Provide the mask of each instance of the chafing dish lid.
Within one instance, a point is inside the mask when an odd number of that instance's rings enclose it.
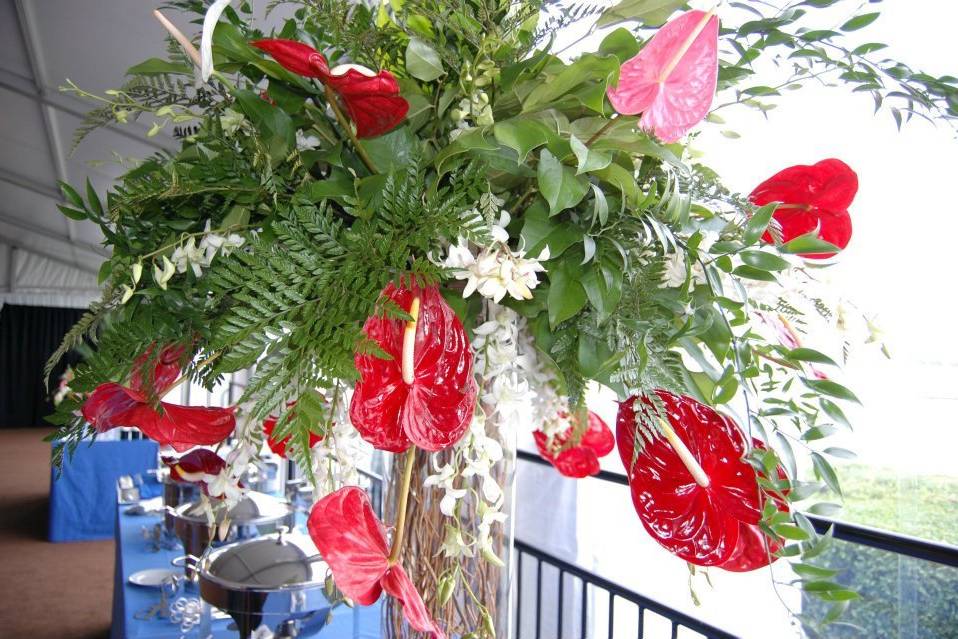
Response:
[[[319,557],[318,552],[310,539],[302,534],[281,534],[267,536],[226,546],[214,553],[201,569],[204,576],[228,584],[256,590],[323,585],[326,574],[326,565]]]
[[[260,492],[251,491],[229,510],[226,516],[231,522],[240,523],[280,519],[289,514],[291,509],[288,503]],[[197,500],[177,508],[176,516],[185,519],[203,523],[207,523],[207,515],[202,500]],[[218,510],[216,517],[216,522],[222,521],[225,512]]]

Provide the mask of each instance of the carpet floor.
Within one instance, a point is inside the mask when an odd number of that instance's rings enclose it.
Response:
[[[0,430],[0,637],[40,639],[105,639],[109,634],[114,563],[114,541],[51,543],[46,540],[50,473],[49,460],[50,445],[42,440],[44,429]]]

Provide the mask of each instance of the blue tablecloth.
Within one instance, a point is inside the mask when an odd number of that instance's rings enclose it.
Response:
[[[58,477],[56,471],[51,468],[51,476],[48,537],[55,542],[106,539],[112,538],[114,528],[114,508],[116,501],[116,480],[123,475],[146,475],[146,471],[157,466],[158,444],[148,440],[130,440],[126,441],[95,441],[91,444],[80,443],[71,459],[69,455],[64,456],[62,472]]]
[[[160,522],[160,516],[137,516],[123,514],[127,506],[119,505],[116,509],[116,554],[111,639],[175,639],[180,637],[180,628],[166,619],[134,620],[135,613],[149,608],[159,600],[159,590],[134,586],[127,581],[132,573],[149,568],[168,568],[171,560],[183,554],[183,550],[149,552],[141,531],[144,526],[151,527]],[[341,606],[334,611],[332,622],[317,635],[317,639],[380,639],[381,607],[378,603],[372,606],[351,609]],[[228,630],[229,620],[214,620],[213,625],[213,639],[235,639],[238,633]],[[194,593],[189,596],[199,596]]]

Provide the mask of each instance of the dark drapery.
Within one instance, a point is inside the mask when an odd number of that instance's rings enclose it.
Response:
[[[23,306],[6,304],[0,310],[0,428],[15,428],[49,425],[42,419],[54,410],[44,384],[43,369],[47,360],[59,345],[63,337],[83,313],[82,309]],[[55,389],[67,362],[66,358],[53,373],[50,382],[51,389]]]

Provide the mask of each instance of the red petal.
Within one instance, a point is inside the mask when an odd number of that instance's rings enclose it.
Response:
[[[433,639],[445,639],[445,635],[428,612],[419,593],[404,570],[399,564],[388,569],[381,581],[383,589],[390,595],[398,600],[402,605],[403,614],[412,628],[420,632],[431,633]]]
[[[766,536],[759,526],[741,523],[739,531],[738,542],[728,560],[720,565],[722,569],[735,572],[745,572],[755,570],[766,566],[776,559],[773,553],[777,552],[782,546],[781,541],[771,540]]]
[[[250,42],[250,44],[269,54],[274,60],[286,69],[301,76],[315,78],[327,78],[329,69],[326,59],[312,47],[301,42],[284,39],[265,39]]]
[[[148,437],[162,445],[169,445],[181,452],[197,446],[216,444],[226,438],[235,428],[234,408],[185,407],[162,402],[162,415],[145,401],[141,394],[115,383],[109,383],[98,386],[81,408],[83,416],[100,433],[120,426],[137,427]]]
[[[659,30],[637,55],[622,65],[617,87],[608,89],[608,98],[618,113],[631,115],[642,113],[641,126],[666,142],[675,142],[706,116],[714,95],[717,81],[718,58],[717,53],[719,20],[712,15],[703,26],[706,15],[703,11],[689,11],[669,22]],[[697,30],[698,34],[683,54],[683,48]]]
[[[216,476],[226,466],[226,462],[218,455],[209,449],[199,448],[188,453],[178,459],[166,457],[162,460],[170,469],[170,477],[176,481],[191,481],[182,477],[181,472],[190,473],[202,473]]]
[[[801,235],[817,230],[820,238],[844,249],[849,242],[852,234],[851,220],[847,210],[857,193],[858,179],[853,170],[841,160],[827,159],[812,165],[798,165],[784,169],[756,187],[749,196],[751,202],[759,206],[774,202],[780,202],[788,206],[779,207],[772,216],[782,228],[783,241],[789,241]],[[805,258],[820,259],[831,257],[834,253],[821,254],[802,254]],[[771,234],[766,233],[762,239],[770,244],[773,240]]]
[[[405,118],[409,108],[408,102],[400,96],[398,83],[390,71],[382,70],[376,75],[371,77],[351,68],[341,75],[330,75],[324,78],[324,82],[339,94],[350,117],[357,127],[357,137],[362,138],[376,137],[394,128]]]
[[[588,427],[582,439],[581,444],[590,448],[595,452],[598,457],[602,457],[612,452],[615,447],[615,440],[611,430],[601,417],[589,410],[588,421]]]
[[[562,474],[569,477],[582,478],[597,474],[600,470],[599,458],[610,453],[615,446],[615,440],[610,429],[598,415],[589,411],[588,426],[578,445],[567,448],[555,456],[550,449],[547,436],[543,431],[537,430],[533,434],[540,455],[551,463]],[[571,426],[563,433],[554,437],[554,448],[561,448],[573,434],[575,426]]]
[[[745,442],[740,430],[730,419],[688,397],[679,397],[660,390],[657,394],[665,406],[671,426],[703,468],[710,481],[708,488],[699,486],[666,439],[658,436],[633,457],[636,420],[632,398],[621,404],[617,421],[617,439],[621,458],[628,471],[634,504],[646,530],[663,546],[681,558],[698,565],[720,565],[728,559],[737,545],[740,523],[757,524],[760,516],[758,489],[754,470],[742,459],[746,452]]]
[[[408,312],[414,297],[420,297],[420,311],[415,339],[414,382],[408,386],[402,379],[402,337],[406,322],[401,319],[369,317],[363,331],[393,358],[388,360],[365,354],[357,354],[354,361],[362,379],[356,384],[350,407],[351,420],[364,439],[379,449],[401,452],[412,443],[428,451],[441,450],[459,441],[469,427],[478,390],[472,371],[472,351],[461,322],[435,287],[421,288],[417,286],[397,288],[390,283],[382,294]]]
[[[738,542],[729,559],[720,566],[722,569],[735,572],[744,572],[758,569],[767,566],[777,558],[773,555],[784,546],[784,540],[780,538],[770,539],[758,525],[740,523]],[[765,499],[772,498],[780,512],[790,512],[787,502],[766,493]],[[777,472],[779,479],[783,480],[787,479],[787,472],[779,465]],[[763,442],[753,438],[753,447],[762,450],[766,448]]]
[[[562,475],[573,478],[583,478],[598,474],[601,470],[598,457],[594,451],[587,447],[580,446],[567,449],[561,452],[556,456],[550,458],[543,454]],[[539,437],[535,439],[541,455],[543,448],[539,444]]]
[[[777,208],[772,217],[778,222],[782,230],[782,238],[785,243],[800,236],[817,230],[818,237],[842,249],[848,245],[852,234],[851,218],[847,211],[841,211],[836,213],[820,212],[816,209],[808,210],[799,209]],[[800,256],[811,259],[824,259],[832,257],[836,253],[805,253]],[[762,239],[767,243],[773,243],[773,239],[770,233],[766,232]]]
[[[273,430],[278,422],[278,417],[270,415],[263,422],[263,428],[267,438],[267,443],[270,449],[273,453],[286,459],[286,447],[292,436],[288,436],[278,441],[272,437]],[[311,448],[322,440],[323,436],[310,431],[309,436],[309,447]],[[295,406],[296,402],[287,402],[287,409]]]
[[[748,197],[756,206],[778,201],[787,204],[803,204],[824,211],[837,212],[846,211],[852,203],[858,188],[858,178],[854,171],[845,163],[838,159],[830,158],[811,165],[797,165],[784,169],[758,185]]]
[[[179,451],[184,451],[197,446],[217,444],[230,435],[236,427],[234,408],[182,406],[161,402],[162,414],[146,403],[140,404],[134,413],[135,425],[148,437],[162,445],[168,445]]]
[[[368,497],[362,489],[354,486],[346,486],[316,502],[307,521],[308,531],[319,552],[330,568],[337,587],[349,598],[363,605],[371,605],[379,598],[381,591],[380,580],[388,570],[388,548],[384,527],[374,514]]]
[[[149,348],[134,361],[133,369],[130,379],[130,387],[133,391],[148,395],[148,389],[152,389],[155,394],[160,395],[165,394],[166,389],[179,378],[181,370],[180,363],[185,352],[185,346],[172,344],[164,347],[155,361],[152,376],[148,379],[144,380],[141,375],[142,367],[152,354],[153,346]]]
[[[81,410],[84,419],[100,433],[122,426],[130,427],[137,426],[134,421],[136,409],[141,405],[140,397],[135,395],[119,384],[113,383],[105,383],[97,387],[84,403]]]

